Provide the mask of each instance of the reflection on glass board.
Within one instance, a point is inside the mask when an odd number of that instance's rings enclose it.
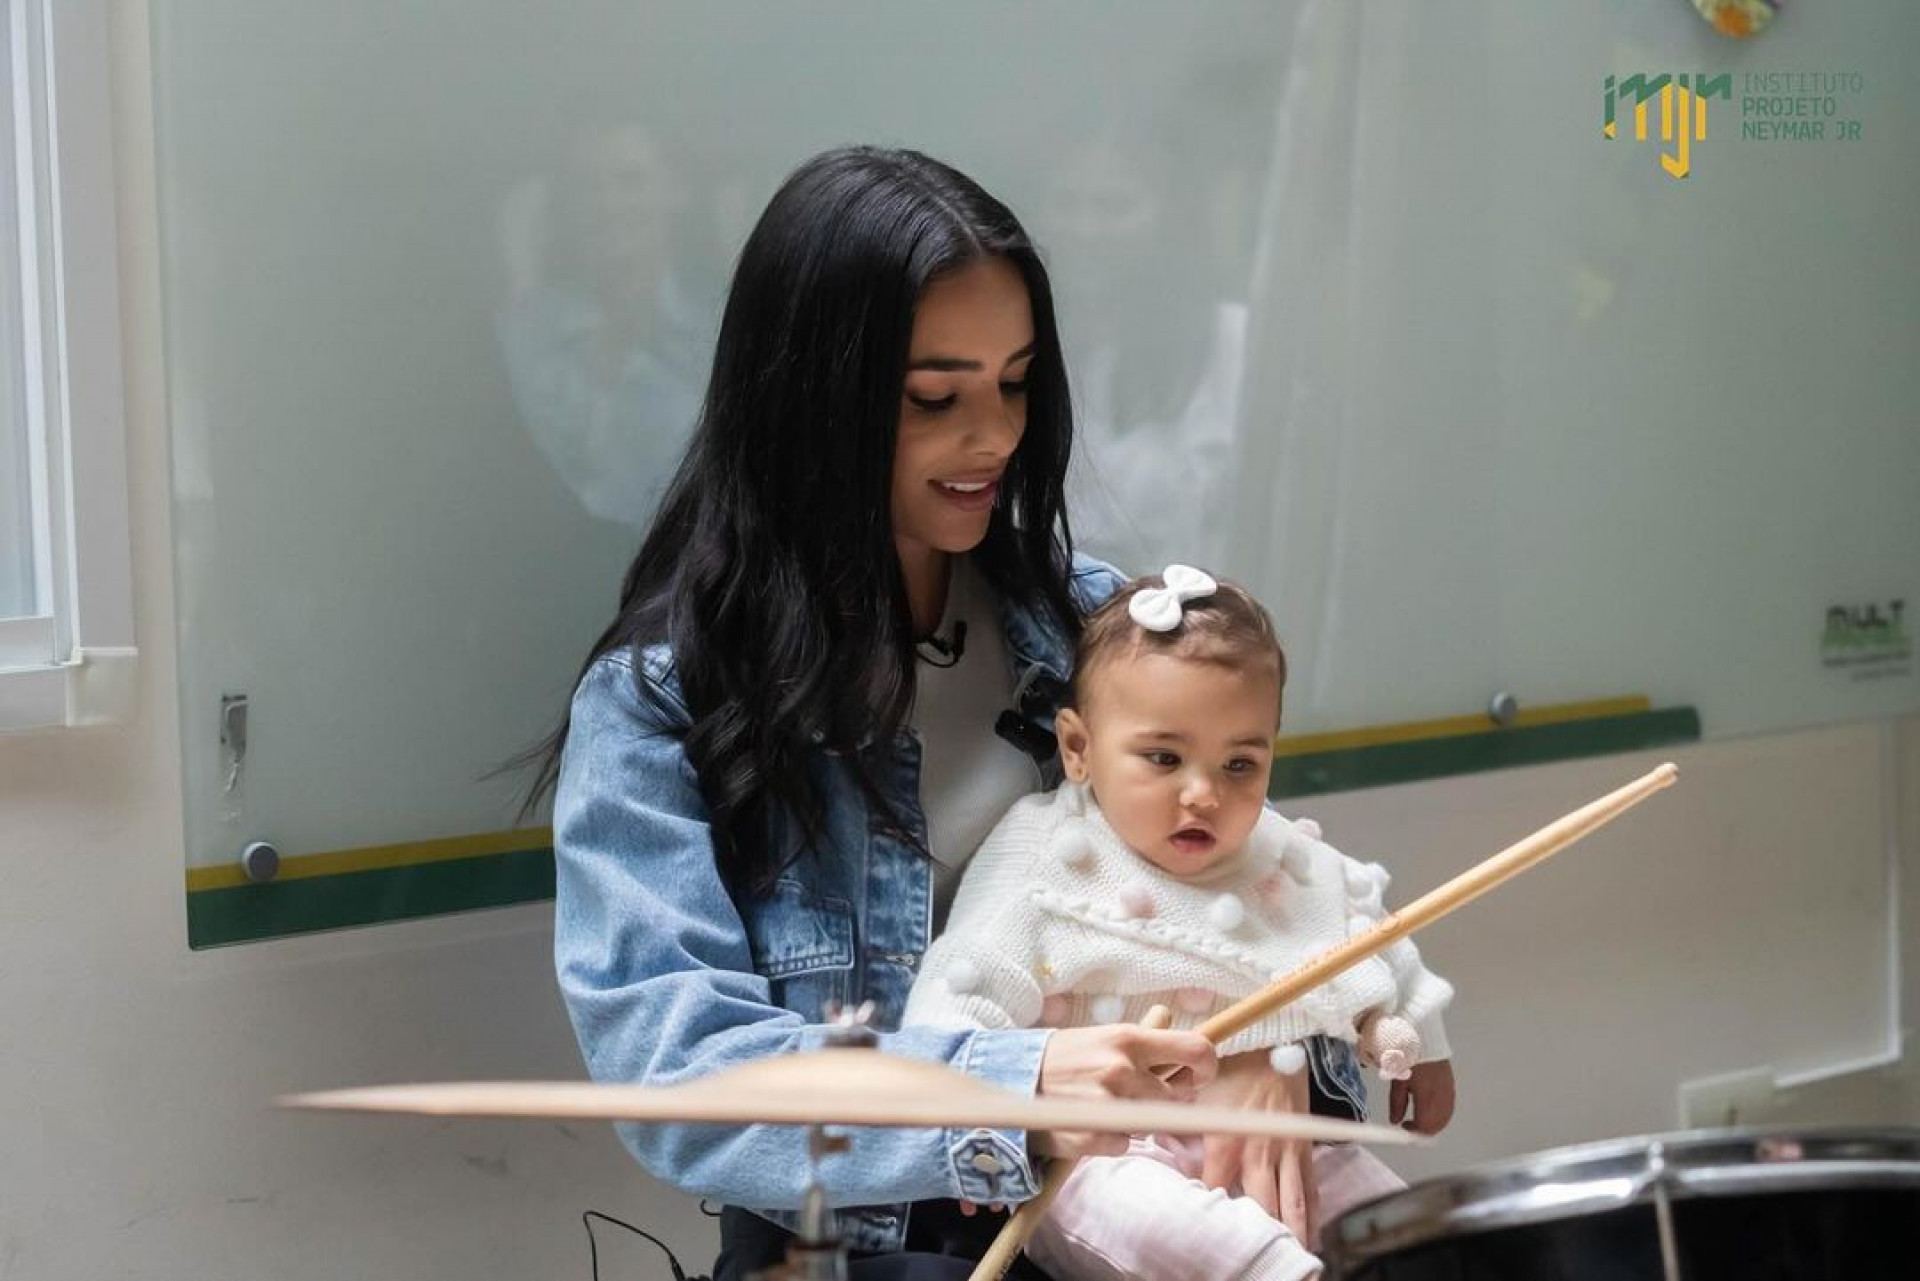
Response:
[[[687,281],[687,222],[691,203],[688,179],[657,135],[637,121],[582,134],[553,172],[528,178],[505,200],[497,221],[510,292],[496,323],[517,413],[544,458],[590,514],[623,525],[642,527],[689,433],[700,404],[711,327]]]
[[[1144,569],[1173,560],[1220,566],[1228,532],[1229,482],[1240,454],[1239,407],[1248,314],[1245,298],[1225,294],[1196,248],[1210,245],[1207,212],[1228,209],[1235,171],[1196,174],[1179,164],[1174,126],[1164,120],[1131,135],[1106,134],[1065,153],[1043,192],[1038,212],[1057,271],[1075,392],[1078,466],[1071,495],[1077,537],[1089,548],[1122,565]]]

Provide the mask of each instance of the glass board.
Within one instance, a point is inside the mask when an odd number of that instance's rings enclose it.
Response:
[[[191,899],[227,905],[194,929],[197,943],[395,914],[384,872],[520,858],[492,899],[450,873],[449,907],[539,893],[541,834],[512,832],[515,781],[482,776],[552,726],[696,409],[731,260],[764,199],[807,154],[848,140],[915,146],[962,167],[1020,212],[1052,266],[1078,413],[1074,522],[1081,545],[1132,570],[1188,560],[1243,579],[1270,605],[1291,655],[1286,732],[1303,736],[1478,716],[1504,690],[1525,710],[1638,698],[1638,708],[1684,708],[1708,737],[1888,715],[1920,706],[1902,610],[1920,591],[1920,256],[1912,249],[1917,95],[1903,60],[1920,42],[1920,11],[1898,0],[1792,10],[1754,41],[1727,41],[1678,0],[1618,4],[1210,2],[448,5],[427,0],[172,0],[152,6]],[[1683,179],[1669,173],[1678,144],[1636,137],[1625,76],[1730,75],[1730,97],[1703,82]],[[254,840],[272,843],[288,873],[362,888],[276,927],[235,861]],[[1773,137],[1773,100],[1813,96],[1829,129],[1821,139]],[[1621,128],[1603,137],[1609,76]],[[1762,77],[1827,74],[1814,88]]]

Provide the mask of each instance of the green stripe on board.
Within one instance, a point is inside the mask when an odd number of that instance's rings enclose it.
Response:
[[[552,849],[548,847],[444,861],[188,893],[189,946],[198,949],[310,932],[537,901],[553,897],[555,881]]]
[[[1268,794],[1275,800],[1640,750],[1700,740],[1699,713],[1689,706],[1621,715],[1360,747],[1275,758]]]
[[[546,900],[554,894],[554,863],[550,846],[364,870],[293,878],[263,884],[195,890],[187,894],[190,947],[200,949],[319,931]],[[1639,750],[1699,740],[1700,722],[1696,710],[1684,707],[1391,743],[1379,743],[1275,759],[1270,795],[1280,799]]]

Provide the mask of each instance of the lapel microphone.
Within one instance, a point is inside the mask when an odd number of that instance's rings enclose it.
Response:
[[[1020,680],[1013,699],[1014,706],[999,713],[994,727],[996,735],[1029,756],[1042,770],[1057,755],[1057,739],[1051,731],[1032,723],[1032,718],[1049,715],[1064,693],[1058,682],[1048,677],[1036,665],[1029,667]],[[965,620],[955,620],[949,637],[931,636],[916,642],[917,657],[931,666],[951,669],[964,655],[967,626]]]
[[[915,643],[920,652],[919,657],[930,665],[941,668],[950,668],[960,661],[964,653],[967,625],[965,620],[955,620],[949,640],[935,634]]]

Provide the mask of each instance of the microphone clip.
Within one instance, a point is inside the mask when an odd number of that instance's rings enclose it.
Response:
[[[1008,709],[1000,712],[994,727],[997,735],[1029,756],[1038,764],[1043,765],[1057,753],[1057,739],[1055,735],[1034,725],[1014,710]]]
[[[924,662],[937,668],[949,668],[955,666],[964,655],[967,626],[965,620],[956,620],[953,625],[950,641],[935,634],[917,642],[915,647],[921,651],[917,656]],[[932,655],[927,654],[926,650],[932,650]]]

